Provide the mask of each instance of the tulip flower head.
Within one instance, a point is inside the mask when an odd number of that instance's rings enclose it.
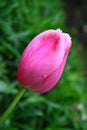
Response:
[[[18,80],[20,84],[24,86],[26,88],[32,91],[39,93],[44,93],[48,91],[54,87],[59,80],[63,72],[67,57],[71,47],[71,40],[70,36],[66,33],[64,33],[59,29],[55,30],[51,29],[43,32],[36,36],[28,45],[24,51],[22,55],[18,66],[17,77]]]

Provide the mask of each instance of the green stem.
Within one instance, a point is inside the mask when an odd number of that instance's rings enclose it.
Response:
[[[22,88],[13,101],[5,112],[0,119],[0,124],[2,124],[10,113],[14,108],[17,103],[23,95],[26,90],[25,88]]]

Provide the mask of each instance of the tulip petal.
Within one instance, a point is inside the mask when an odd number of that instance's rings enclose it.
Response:
[[[63,33],[60,29],[54,30],[50,29],[52,30],[45,31],[41,33],[32,40],[28,45],[24,51],[21,57],[18,67],[17,78],[20,83],[21,84],[28,89],[35,92],[42,93],[49,91],[50,89],[54,87],[57,82],[60,78],[64,68],[68,54],[70,50],[71,46],[71,40],[70,36],[66,33]]]
[[[35,51],[31,53],[33,54],[30,56],[30,52],[28,50],[28,55],[26,57],[22,57],[22,60],[20,62],[21,64],[19,66],[20,70],[19,75],[22,75],[22,80],[20,80],[23,85],[28,85],[28,84],[35,86],[32,84],[36,84],[42,80],[44,80],[43,76],[44,77],[46,77],[52,73],[61,63],[64,56],[64,51],[65,47],[64,42],[64,38],[62,38],[61,33],[55,33],[55,31],[51,31],[49,34],[47,31],[47,35],[44,36],[44,33],[41,34],[40,39],[39,38],[38,41],[36,36],[36,41],[37,41],[36,43],[38,42],[38,43],[38,45],[40,41],[42,45],[43,43],[43,48],[41,45],[38,50],[36,49],[36,52],[33,48],[34,48],[36,47],[32,46],[34,47],[31,49]],[[25,56],[27,52],[27,48],[25,52],[24,50],[23,56]],[[33,42],[32,45],[36,42],[31,41]],[[24,75],[21,74],[25,73],[24,74]],[[25,58],[25,62],[24,60]]]
[[[34,87],[30,87],[31,90],[39,93],[43,93],[48,91],[52,88],[54,87],[52,86],[55,86],[57,82],[60,78],[64,69],[64,68],[66,61],[68,53],[68,51],[65,55],[61,64],[56,70],[47,77],[45,79],[42,84],[41,82],[40,85],[42,85],[38,87],[37,85],[36,89],[31,89]]]

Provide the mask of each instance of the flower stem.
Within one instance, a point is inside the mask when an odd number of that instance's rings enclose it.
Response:
[[[22,88],[13,101],[5,112],[0,119],[0,124],[2,124],[10,113],[14,108],[17,103],[23,95],[26,90],[25,88]]]

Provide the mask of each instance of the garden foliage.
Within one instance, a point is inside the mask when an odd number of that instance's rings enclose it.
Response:
[[[87,130],[87,118],[86,113],[87,115],[86,107],[87,109],[86,102],[85,89],[83,83],[82,71],[81,70],[82,65],[80,56],[79,51],[79,45],[73,36],[71,29],[66,26],[66,15],[63,8],[63,2],[60,0],[51,1],[53,0],[31,0],[33,1],[27,0],[1,0],[0,3],[0,116],[2,115],[19,91],[20,91],[21,87],[16,79],[17,67],[20,57],[24,49],[27,45],[32,39],[34,37],[41,32],[48,29],[54,29],[61,28],[65,32],[70,33],[72,40],[72,48],[70,53],[66,64],[65,69],[61,78],[57,85],[50,91],[45,94],[39,94],[27,91],[16,106],[14,110],[0,127],[0,130],[81,130]]]

